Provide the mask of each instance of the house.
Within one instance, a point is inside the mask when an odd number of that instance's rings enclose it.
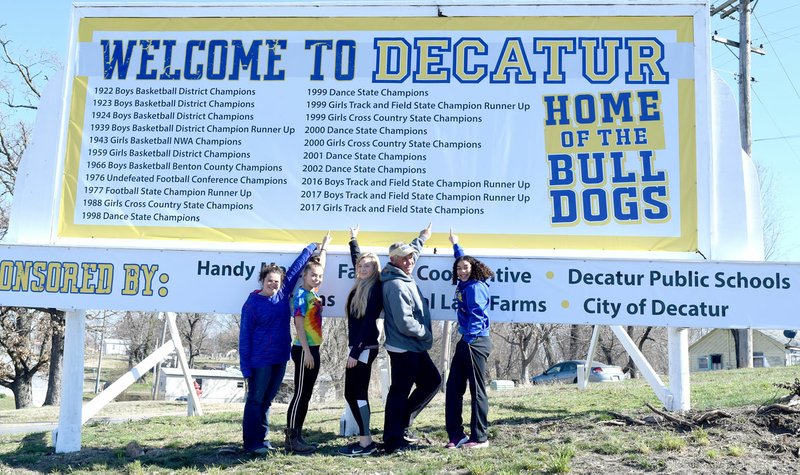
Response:
[[[105,355],[126,355],[128,351],[129,340],[110,338],[105,338],[103,342],[103,351]]]
[[[729,329],[714,329],[689,346],[690,368],[691,372],[736,368],[736,347],[734,337]],[[786,337],[782,330],[759,330],[753,329],[753,367],[768,367],[800,365],[800,343],[796,336],[791,338]]]
[[[236,370],[191,370],[192,375],[200,389],[200,398],[202,402],[216,403],[225,402],[244,402],[245,396],[245,388],[244,379],[240,371]],[[182,399],[189,396],[182,371],[178,368],[170,368],[162,367],[157,392],[157,399],[166,400]]]
[[[239,369],[230,368],[225,370],[207,370],[191,369],[191,375],[199,387],[201,402],[218,403],[244,402],[246,397],[245,381]],[[156,399],[163,400],[184,400],[188,395],[185,381],[182,371],[178,368],[161,367]],[[329,402],[336,399],[336,388],[330,376],[322,375],[317,380],[315,389],[312,396],[312,402]],[[293,378],[293,372],[287,371],[274,402],[283,403],[288,403],[292,396],[294,387]]]

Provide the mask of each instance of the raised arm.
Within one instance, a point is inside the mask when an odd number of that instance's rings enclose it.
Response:
[[[311,243],[304,249],[287,270],[283,288],[290,292],[293,290],[296,284],[297,280],[301,274],[303,269],[314,252],[317,248],[317,243]]]
[[[352,263],[355,268],[357,261],[360,254],[360,248],[358,244],[357,238],[360,228],[358,224],[354,227],[350,228],[351,235],[349,243],[351,259]]]
[[[319,262],[324,271],[326,261],[327,251],[326,246],[331,242],[332,238],[329,230],[323,238],[321,245],[319,249]]]
[[[417,238],[413,239],[410,244],[417,252],[417,254],[421,254],[421,251],[424,244],[431,235],[432,231],[432,222],[430,222],[428,226],[422,230],[420,232]]]
[[[454,234],[451,227],[450,232],[449,239],[453,246],[454,252],[454,257],[457,259],[465,254],[464,250],[458,243],[459,240],[458,235]]]

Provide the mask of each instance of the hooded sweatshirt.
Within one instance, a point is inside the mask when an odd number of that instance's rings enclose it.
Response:
[[[427,302],[418,288],[414,279],[397,267],[390,263],[381,271],[381,277],[384,308],[384,328],[386,336],[385,345],[407,351],[418,352],[429,350],[432,346],[431,318]],[[425,239],[417,238],[410,244],[420,251]]]
[[[458,324],[458,330],[463,336],[465,342],[470,343],[478,337],[489,336],[489,317],[487,312],[490,302],[488,284],[484,281],[470,279],[466,281],[457,280],[457,288],[455,294],[456,309]],[[456,259],[465,255],[464,250],[458,244],[454,244],[454,254]]]

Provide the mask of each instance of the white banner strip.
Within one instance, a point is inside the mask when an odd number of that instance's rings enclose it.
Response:
[[[484,262],[497,273],[490,285],[491,299],[489,313],[493,322],[514,322],[726,328],[796,328],[797,318],[788,312],[800,298],[800,264],[703,261],[693,262],[595,259],[485,258]],[[293,254],[125,249],[106,249],[79,247],[0,246],[0,305],[83,309],[239,313],[248,293],[259,288],[258,274],[262,264],[274,262],[286,267],[296,258]],[[436,319],[453,319],[452,255],[422,255],[413,274]],[[331,254],[320,293],[324,297],[326,317],[342,317],[347,293],[352,285],[354,272],[348,254]]]

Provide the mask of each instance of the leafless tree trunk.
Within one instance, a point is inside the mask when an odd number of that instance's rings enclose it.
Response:
[[[567,359],[579,359],[581,350],[585,349],[581,343],[581,325],[574,325],[570,325],[570,334],[568,349]]]
[[[551,325],[538,325],[532,324],[512,323],[507,326],[506,331],[500,331],[494,332],[498,337],[508,343],[512,348],[512,353],[515,354],[520,366],[518,376],[520,384],[528,384],[530,379],[530,373],[529,366],[534,359],[540,346],[546,347],[549,343],[549,332],[552,327]]]
[[[46,396],[44,402],[45,406],[53,406],[60,405],[60,397],[61,395],[64,349],[65,312],[53,309],[49,309],[50,319],[52,327],[50,360],[49,365],[48,384]]]
[[[190,368],[194,368],[195,357],[200,356],[209,335],[209,330],[213,322],[211,315],[202,313],[177,313],[177,324],[179,332],[188,354],[188,364]]]
[[[655,342],[655,340],[650,335],[653,330],[652,326],[645,327],[644,330],[640,336],[636,337],[635,332],[635,326],[629,326],[625,328],[628,334],[637,345],[638,349],[644,354],[645,343],[649,340]],[[633,359],[629,356],[627,363],[624,370],[629,373],[631,378],[639,378],[639,373],[638,368],[634,365]]]
[[[28,407],[32,405],[32,380],[36,373],[44,368],[49,362],[51,331],[50,318],[47,314],[31,309],[12,307],[0,307],[0,348],[8,355],[8,359],[0,359],[0,385],[12,390],[15,398],[15,405],[17,409]]]
[[[156,313],[150,312],[133,312],[127,311],[123,316],[117,325],[113,335],[128,342],[128,365],[130,369],[137,364],[154,351],[157,339],[160,334],[161,324]]]

